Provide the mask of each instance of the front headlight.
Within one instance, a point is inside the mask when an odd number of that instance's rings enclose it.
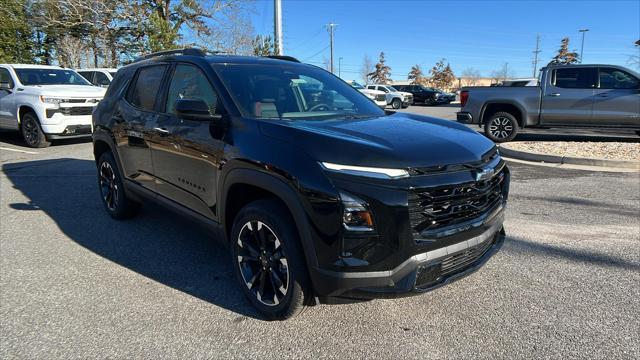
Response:
[[[410,175],[406,170],[402,169],[385,168],[365,167],[347,165],[343,165],[325,162],[320,163],[324,169],[335,172],[358,176],[386,179],[395,179],[407,177]]]
[[[341,191],[340,196],[343,206],[343,226],[345,230],[356,232],[369,232],[374,231],[373,215],[368,208],[366,202],[354,196]]]
[[[67,102],[67,99],[55,97],[40,96],[40,98],[41,102],[45,103],[58,105],[62,103]]]

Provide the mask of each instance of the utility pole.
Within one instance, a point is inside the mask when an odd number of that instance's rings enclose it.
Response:
[[[330,23],[326,25],[328,29],[330,36],[330,72],[333,73],[334,71],[334,57],[333,53],[334,33],[334,28],[339,24],[332,23]]]
[[[339,57],[338,61],[339,65],[338,70],[338,77],[341,77],[341,62],[343,58],[344,57]]]
[[[537,70],[538,58],[538,54],[541,52],[540,47],[540,38],[539,34],[537,34],[536,39],[536,47],[535,51],[533,51],[535,58],[534,56],[533,67],[533,77],[536,78],[537,76]]]
[[[274,0],[274,39],[278,55],[284,55],[283,46],[282,23],[282,15],[281,0]]]
[[[579,29],[579,33],[580,31],[582,34],[582,39],[580,55],[580,63],[584,62],[583,61],[583,53],[584,47],[585,33],[589,31],[589,29]]]

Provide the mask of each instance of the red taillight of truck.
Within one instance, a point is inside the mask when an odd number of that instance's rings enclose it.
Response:
[[[468,100],[469,95],[468,91],[464,90],[466,91],[461,91],[460,95],[460,99],[461,107],[464,107],[466,104]]]

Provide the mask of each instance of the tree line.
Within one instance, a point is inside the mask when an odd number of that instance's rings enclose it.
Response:
[[[127,62],[144,53],[189,46],[196,46],[206,50],[234,54],[253,54],[256,40],[249,16],[251,0],[3,0],[0,9],[0,52],[0,62],[34,63],[39,64],[58,64],[69,67],[91,66],[96,67],[115,67]]]

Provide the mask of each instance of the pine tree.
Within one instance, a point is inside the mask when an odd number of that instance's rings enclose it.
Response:
[[[408,75],[408,80],[411,80],[411,84],[423,85],[426,84],[427,80],[424,76],[423,72],[420,66],[420,65],[415,64],[417,65],[412,66],[412,67]]]
[[[391,68],[385,64],[384,52],[381,52],[379,56],[379,61],[375,66],[375,70],[367,75],[369,79],[370,79],[372,83],[382,84],[386,84],[391,81],[390,77],[391,73]]]
[[[549,65],[566,65],[580,62],[579,61],[579,57],[576,51],[577,50],[569,51],[569,39],[570,38],[566,37],[561,40],[561,45],[555,57],[550,61]]]
[[[260,56],[267,56],[276,55],[276,46],[273,39],[270,35],[265,36],[257,35],[253,42],[253,55]]]
[[[0,23],[0,63],[29,63],[33,61],[33,34],[31,29],[27,20],[27,9],[24,1],[18,0],[8,0],[0,8],[0,19],[4,19]]]

